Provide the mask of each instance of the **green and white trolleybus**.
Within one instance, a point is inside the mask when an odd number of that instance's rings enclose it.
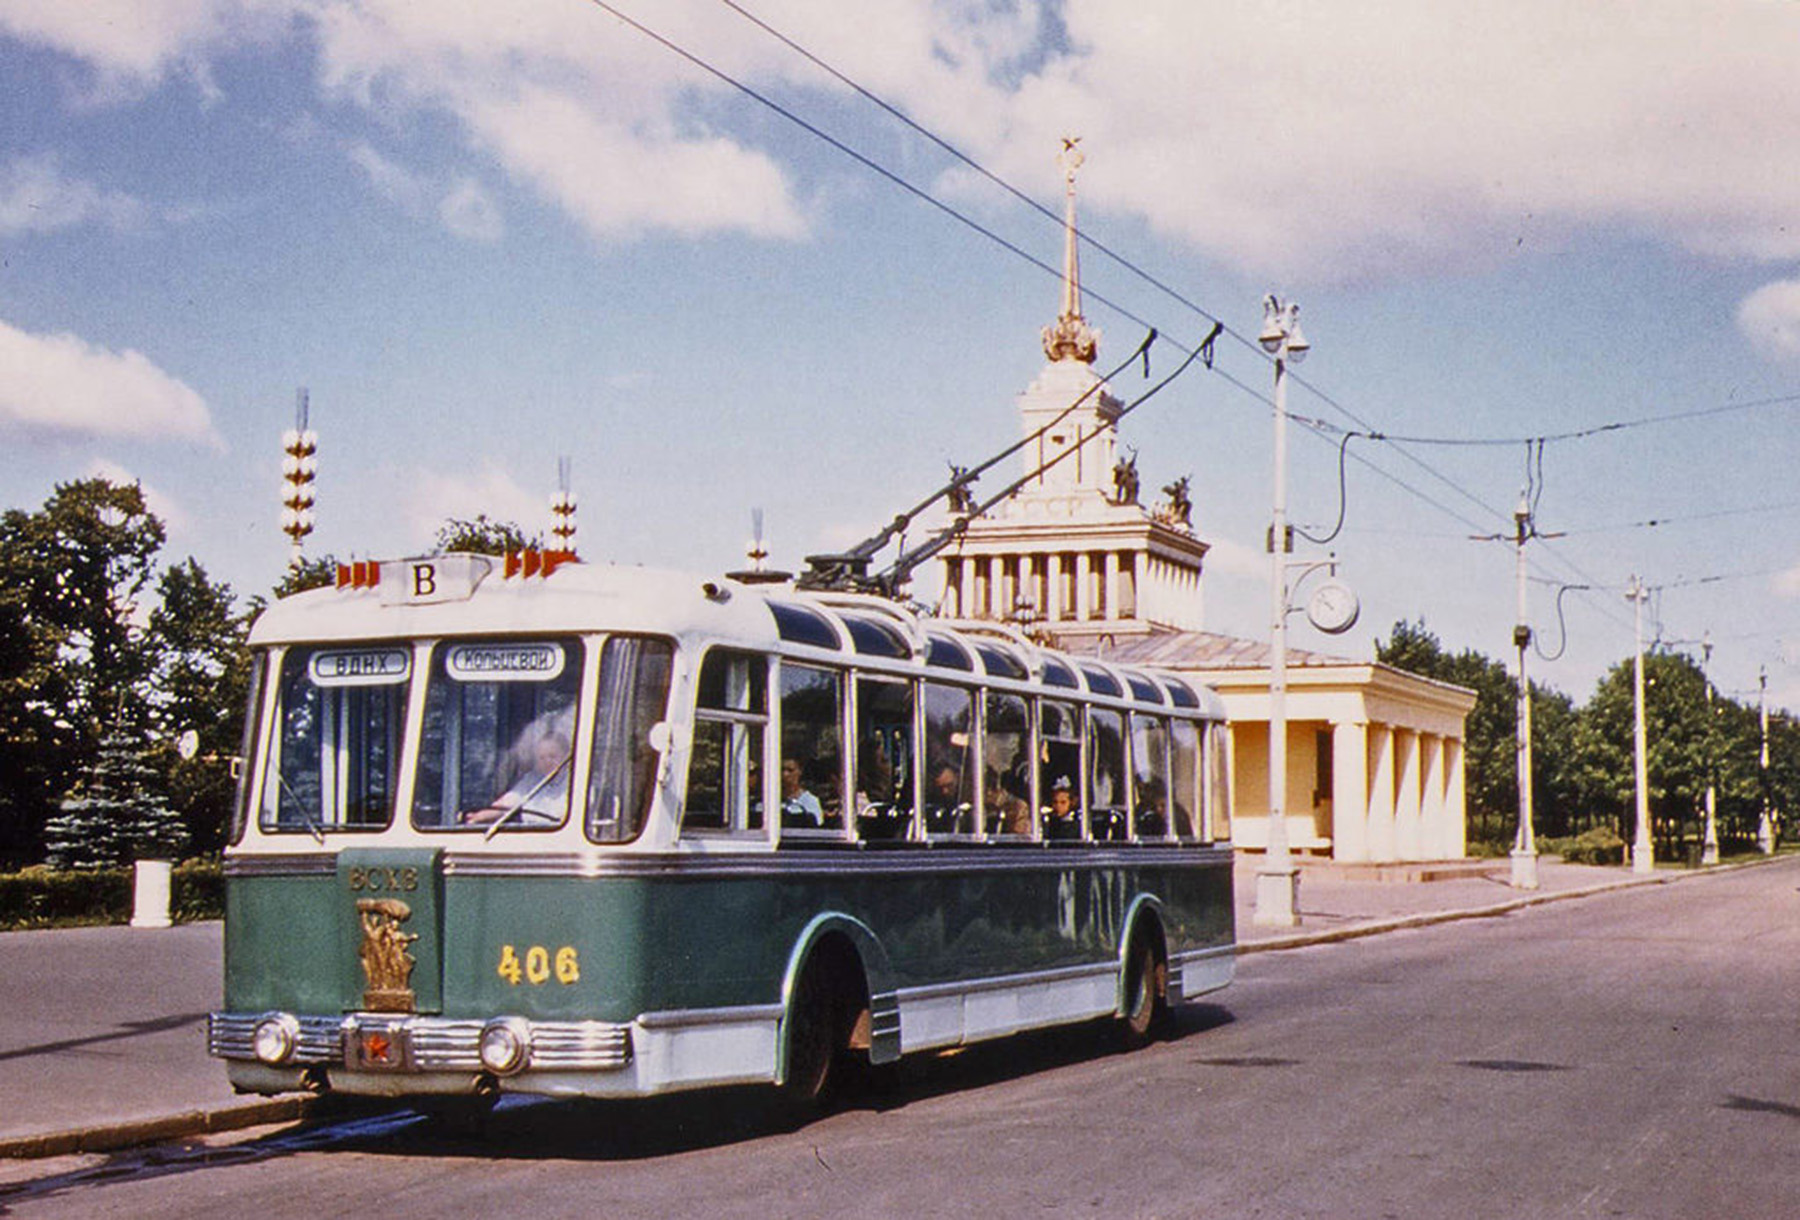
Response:
[[[329,1091],[396,1096],[526,1094],[618,1096],[767,1081],[812,1098],[844,1067],[1112,1014],[1141,1039],[1170,1006],[1227,984],[1235,954],[1220,700],[1176,675],[1056,654],[1001,626],[932,620],[878,598],[575,562],[556,552],[494,557],[454,554],[341,568],[337,586],[284,598],[260,616],[239,810],[227,853],[224,1002],[209,1022],[209,1046],[242,1092]]]

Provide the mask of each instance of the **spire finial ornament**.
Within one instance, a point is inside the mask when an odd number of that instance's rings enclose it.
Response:
[[[1051,361],[1072,359],[1091,364],[1096,357],[1100,332],[1089,326],[1081,312],[1077,230],[1075,220],[1075,177],[1086,158],[1079,148],[1080,136],[1065,136],[1057,159],[1065,177],[1065,231],[1064,276],[1061,309],[1057,322],[1043,331],[1043,344],[1046,355]]]

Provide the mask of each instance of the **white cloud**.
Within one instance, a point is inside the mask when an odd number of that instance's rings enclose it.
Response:
[[[1210,574],[1226,574],[1245,577],[1267,577],[1269,569],[1269,558],[1260,550],[1226,537],[1211,538],[1205,562],[1205,569]]]
[[[547,530],[548,494],[528,490],[498,465],[491,463],[470,474],[449,474],[419,469],[403,472],[399,482],[408,488],[404,511],[415,545],[429,545],[448,519],[471,520],[483,514],[492,521],[516,523],[528,537]]]
[[[349,159],[364,171],[377,193],[408,215],[420,219],[435,217],[449,233],[466,240],[493,242],[503,234],[504,226],[499,207],[487,190],[471,177],[463,176],[446,188],[427,174],[416,173],[391,160],[366,143],[357,143],[348,150]]]
[[[1057,137],[1079,132],[1090,156],[1082,187],[1087,214],[1133,215],[1237,270],[1278,279],[1374,278],[1481,263],[1581,229],[1659,241],[1715,258],[1800,258],[1800,176],[1787,172],[1793,114],[1800,113],[1799,6],[1758,0],[1467,0],[1228,3],[1217,0],[1065,0],[1061,3],[763,0],[756,10],[772,24],[1018,183],[1051,196]],[[85,60],[101,73],[143,80],[185,64],[199,80],[206,56],[304,20],[325,96],[363,105],[389,124],[415,113],[450,116],[476,151],[604,241],[662,232],[796,239],[809,227],[794,167],[754,144],[765,133],[807,143],[727,85],[592,6],[532,0],[97,0],[87,4],[0,0],[0,27]],[[845,114],[883,122],[830,78],[713,0],[664,0],[641,14],[657,31],[712,65],[830,125]],[[494,232],[484,197],[459,185],[432,193],[432,209],[456,232]],[[899,154],[910,174],[946,164],[930,147],[909,138]],[[974,190],[966,173],[945,175],[944,189]],[[833,198],[833,181],[807,185],[814,201]],[[859,173],[822,154],[826,174]]]
[[[33,335],[0,321],[0,366],[8,372],[0,381],[0,422],[39,432],[98,436],[191,439],[222,447],[205,403],[198,393],[135,350],[115,352],[91,345],[73,334]]]
[[[1736,317],[1739,328],[1758,348],[1776,359],[1792,361],[1800,358],[1800,280],[1784,280],[1767,284],[1753,292],[1740,303]]]
[[[53,156],[31,156],[18,158],[0,169],[0,235],[50,232],[93,223],[115,229],[128,229],[142,222],[146,210],[139,201],[125,194],[107,191],[91,183],[67,176]]]

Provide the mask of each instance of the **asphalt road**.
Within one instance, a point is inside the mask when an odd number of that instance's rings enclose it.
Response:
[[[448,1135],[405,1111],[120,1154],[19,1163],[0,1173],[0,1215],[34,1216],[413,1217],[462,1215],[788,1217],[1031,1215],[1338,1217],[1785,1217],[1800,1215],[1800,1060],[1794,1028],[1800,966],[1800,860],[1360,940],[1244,958],[1237,983],[1210,1002],[1184,1009],[1175,1038],[1134,1053],[1115,1053],[1103,1028],[1015,1039],[909,1067],[871,1103],[792,1128],[750,1093],[627,1104],[509,1106],[478,1136]]]

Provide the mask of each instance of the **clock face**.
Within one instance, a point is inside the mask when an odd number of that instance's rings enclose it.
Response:
[[[1358,618],[1360,608],[1357,597],[1348,585],[1333,578],[1321,584],[1311,597],[1307,610],[1309,620],[1315,628],[1327,634],[1339,634],[1353,626]]]

